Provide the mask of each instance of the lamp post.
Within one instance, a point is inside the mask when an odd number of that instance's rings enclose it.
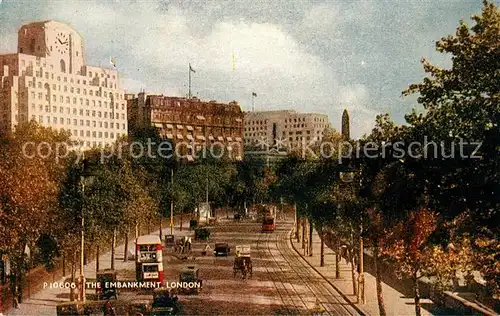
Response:
[[[362,217],[362,213],[360,213],[360,225],[359,248],[359,259],[358,289],[357,293],[358,297],[357,298],[358,302],[364,304],[366,303],[365,296],[364,264],[363,239],[362,235],[363,233]],[[349,162],[343,165],[339,173],[339,177],[341,182],[346,183],[351,183],[354,181],[356,172],[353,168],[349,166],[350,160]],[[361,186],[361,177],[359,185]],[[361,170],[358,172],[361,173]]]
[[[84,246],[85,226],[84,209],[83,204],[80,206],[81,216],[81,233],[80,270],[80,278],[79,276],[80,291],[79,296],[82,303],[85,303],[86,298],[85,291],[84,263]],[[86,197],[85,196],[85,187],[92,184],[94,180],[95,176],[89,168],[88,160],[85,159],[83,162],[83,168],[80,173],[79,178],[80,186],[81,184],[82,198]]]

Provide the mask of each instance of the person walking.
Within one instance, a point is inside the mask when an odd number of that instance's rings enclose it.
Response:
[[[202,252],[202,256],[206,256],[209,251],[211,251],[211,248],[208,242],[207,243],[203,251]]]

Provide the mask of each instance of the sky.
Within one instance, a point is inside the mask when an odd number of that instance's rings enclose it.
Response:
[[[314,112],[327,114],[334,128],[340,130],[342,110],[348,109],[351,119],[351,135],[356,138],[370,132],[374,125],[376,115],[387,113],[399,124],[405,123],[404,115],[414,109],[423,111],[416,101],[418,96],[402,97],[401,92],[411,84],[420,82],[425,75],[420,62],[423,56],[439,66],[450,67],[450,56],[435,52],[435,44],[440,38],[454,33],[461,19],[471,24],[470,16],[481,12],[482,0],[361,0],[296,1],[292,0],[201,0],[193,1],[171,0],[102,1],[26,0],[0,0],[0,54],[17,52],[17,30],[25,23],[42,20],[56,20],[69,24],[83,36],[88,65],[110,67],[110,57],[114,58],[121,77],[122,88],[134,93],[142,89],[149,93],[182,96],[188,95],[188,64],[197,72],[192,74],[192,94],[203,100],[238,101],[244,111],[252,111],[252,92],[256,93],[255,110],[293,109],[300,112]]]

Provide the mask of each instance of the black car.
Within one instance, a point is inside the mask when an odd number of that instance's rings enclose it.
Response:
[[[215,246],[214,251],[214,255],[217,256],[228,256],[230,251],[230,249],[227,243],[216,243]]]

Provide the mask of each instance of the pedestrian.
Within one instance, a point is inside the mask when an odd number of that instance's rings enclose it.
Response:
[[[203,253],[202,251],[202,256],[206,256],[209,251],[211,251],[211,248],[208,242],[207,243],[205,247]]]
[[[192,242],[191,237],[188,237],[186,243],[187,241],[187,245],[188,251],[191,251]]]

